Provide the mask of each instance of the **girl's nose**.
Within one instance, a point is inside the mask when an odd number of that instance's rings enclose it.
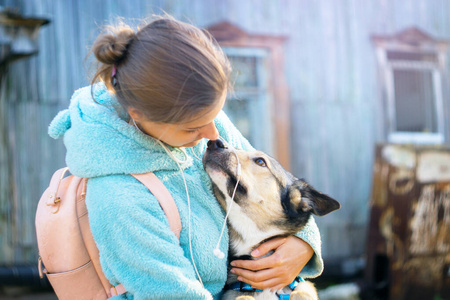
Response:
[[[219,138],[219,134],[214,122],[211,122],[211,123],[204,127],[201,132],[201,137],[204,138],[212,140],[215,140]]]

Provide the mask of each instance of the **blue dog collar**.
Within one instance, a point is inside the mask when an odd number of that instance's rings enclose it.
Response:
[[[238,281],[229,286],[229,289],[236,291],[245,292],[262,292],[262,290],[256,289],[250,286],[252,285],[249,284],[244,282]]]
[[[251,285],[240,281],[238,281],[228,286],[228,289],[241,292],[262,292],[262,290],[251,287]],[[296,277],[292,283],[288,285],[291,290],[293,290],[297,287],[300,282],[304,282],[305,280],[301,277]],[[278,298],[281,300],[289,300],[290,298],[290,294],[279,294],[277,293]]]
[[[305,280],[301,277],[296,277],[292,283],[288,285],[291,290],[294,290],[300,282],[304,282]]]
[[[301,277],[296,277],[292,283],[287,286],[291,289],[292,292],[296,287],[297,287],[300,282],[304,282],[305,280]],[[289,300],[291,295],[289,294],[281,294],[277,293],[278,298],[281,300]]]

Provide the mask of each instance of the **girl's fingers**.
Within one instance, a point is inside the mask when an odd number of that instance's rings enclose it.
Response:
[[[272,250],[275,250],[271,255],[255,260],[237,260],[231,262],[232,267],[232,272],[239,276],[240,280],[253,286],[254,288],[263,289],[269,288],[273,290],[279,289],[291,283],[292,281],[300,272],[313,255],[314,251],[309,244],[294,236],[284,238],[276,238],[261,245],[252,252],[252,256],[262,256]]]
[[[281,255],[276,252],[271,255],[257,260],[240,260],[232,261],[230,266],[245,269],[253,271],[257,271],[267,269],[275,268],[281,266],[283,263],[283,259]]]
[[[251,254],[254,257],[259,257],[265,255],[271,251],[271,250],[275,250],[280,246],[285,243],[286,239],[285,237],[278,237],[280,238],[275,238],[268,241],[262,244],[252,251]]]

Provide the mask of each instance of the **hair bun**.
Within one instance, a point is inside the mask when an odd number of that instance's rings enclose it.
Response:
[[[134,30],[129,27],[122,26],[120,27],[109,27],[101,34],[98,37],[95,41],[93,46],[93,50],[94,54],[98,60],[102,63],[107,64],[116,64],[125,57],[127,50],[128,46],[135,36]]]

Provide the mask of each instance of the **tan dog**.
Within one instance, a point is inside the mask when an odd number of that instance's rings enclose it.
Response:
[[[288,172],[275,160],[263,152],[231,149],[225,146],[221,140],[208,141],[208,147],[203,158],[203,164],[205,169],[212,181],[215,194],[222,207],[226,210],[231,206],[228,219],[230,242],[229,260],[240,259],[253,259],[250,255],[251,251],[263,242],[275,237],[292,235],[300,231],[306,224],[312,214],[322,216],[340,208],[340,203],[326,195],[319,192],[302,180],[296,178]],[[236,275],[229,273],[227,281],[228,290],[224,294],[223,299],[288,299],[287,294],[291,294],[290,299],[314,300],[318,299],[316,290],[311,282],[299,282],[275,292],[256,290],[239,282]],[[240,179],[232,205],[231,200],[238,178],[240,171]],[[238,172],[238,157],[241,166]]]

